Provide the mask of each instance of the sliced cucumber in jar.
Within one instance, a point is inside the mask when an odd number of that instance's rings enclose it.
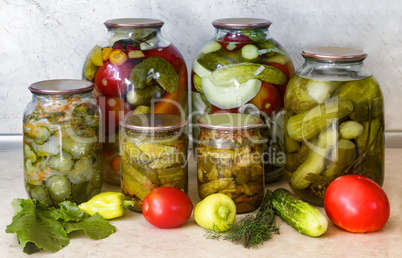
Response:
[[[65,176],[61,175],[52,175],[46,182],[46,186],[49,192],[51,199],[56,203],[58,203],[65,200],[70,196],[71,192],[71,184],[70,182]]]

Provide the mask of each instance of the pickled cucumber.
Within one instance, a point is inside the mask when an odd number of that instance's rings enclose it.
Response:
[[[266,65],[253,63],[242,63],[230,65],[218,69],[212,72],[210,78],[212,83],[217,86],[221,87],[225,87],[236,86],[241,84],[251,79],[256,79],[270,83],[280,85],[286,83],[287,79],[286,75],[282,71],[275,67]]]
[[[292,175],[291,178],[291,186],[297,189],[304,189],[308,187],[312,181],[306,180],[306,176],[311,174],[315,175],[320,174],[323,170],[325,166],[326,157],[332,149],[337,142],[339,137],[339,134],[331,128],[328,128],[320,133],[318,139],[316,147],[311,145],[312,151],[310,151],[306,161],[300,165]]]
[[[134,67],[130,74],[130,79],[135,89],[144,89],[149,81],[154,80],[165,90],[170,93],[175,92],[178,88],[178,76],[175,69],[171,63],[165,59],[160,57],[149,57]]]
[[[360,136],[363,130],[363,125],[355,121],[345,121],[347,122],[343,122],[339,127],[339,132],[341,136],[341,138],[349,140],[351,139],[355,139],[359,136]]]
[[[144,105],[148,105],[151,101],[153,99],[159,99],[163,97],[166,93],[166,91],[160,86],[156,84],[155,85],[151,85],[146,87],[142,89],[138,89],[134,88],[128,91],[126,98],[129,103],[134,106]]]
[[[332,177],[336,177],[341,175],[343,171],[351,165],[352,165],[356,158],[356,147],[354,143],[348,140],[342,139],[340,139],[336,147],[337,147],[335,152],[330,163],[328,164],[326,168],[322,174],[323,176]]]
[[[333,123],[335,119],[340,119],[348,115],[353,112],[353,106],[352,102],[348,101],[331,102],[322,104],[304,113],[298,114],[290,117],[287,122],[287,132],[292,139],[296,141],[301,141],[310,139],[315,136],[325,128]]]

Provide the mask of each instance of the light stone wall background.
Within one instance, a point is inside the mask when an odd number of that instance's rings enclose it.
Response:
[[[341,46],[359,48],[367,52],[366,66],[380,82],[385,98],[386,128],[388,132],[402,132],[401,106],[400,101],[402,97],[402,30],[402,5],[400,0],[236,0],[126,0],[122,1],[82,0],[0,0],[0,134],[20,134],[22,130],[22,117],[24,108],[31,99],[31,94],[27,88],[32,83],[40,80],[62,78],[81,78],[81,68],[87,54],[94,45],[105,37],[107,31],[102,22],[112,18],[137,17],[157,18],[163,20],[165,24],[162,29],[162,35],[178,47],[190,68],[198,51],[206,41],[212,38],[215,32],[211,23],[214,19],[230,17],[257,17],[271,20],[270,34],[286,48],[297,69],[303,62],[300,52],[303,48],[317,46]]]

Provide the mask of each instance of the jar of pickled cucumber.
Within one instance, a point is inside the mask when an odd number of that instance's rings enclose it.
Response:
[[[188,136],[186,132],[187,121],[180,116],[167,114],[134,114],[126,117],[121,123],[122,127],[121,132],[121,142],[120,149],[122,173],[121,184],[122,191],[126,198],[135,202],[134,206],[130,206],[130,209],[141,212],[143,200],[148,193],[159,187],[166,186],[175,187],[187,193],[188,191],[188,165],[187,161],[188,151]]]
[[[285,145],[286,159],[285,174],[291,188],[303,199],[317,205],[322,205],[325,192],[328,185],[337,177],[347,174],[359,174],[370,178],[382,186],[384,178],[384,130],[383,97],[379,84],[365,67],[363,61],[367,55],[362,50],[337,47],[317,47],[303,50],[302,54],[305,59],[304,64],[296,72],[289,82],[285,97],[285,108],[286,112],[285,121]]]
[[[197,123],[200,128],[200,133],[198,138],[196,151],[198,192],[201,199],[215,193],[225,193],[235,201],[237,213],[244,213],[252,211],[259,207],[263,199],[264,193],[264,165],[263,140],[259,131],[264,122],[258,117],[246,114],[230,113],[221,113],[217,114],[206,115],[198,119]]]
[[[261,131],[262,136],[266,141],[264,148],[265,178],[267,182],[272,182],[283,176],[283,168],[285,160],[283,149],[283,99],[287,83],[294,72],[293,64],[284,48],[274,39],[269,34],[270,21],[265,19],[247,18],[229,18],[212,21],[212,24],[215,28],[215,35],[200,50],[193,65],[191,74],[193,119],[193,125],[197,119],[206,114],[222,113],[223,112],[249,114],[261,117],[267,125]],[[196,125],[193,129],[194,140],[198,137],[199,129]]]
[[[118,136],[119,122],[128,112],[143,113],[158,113],[179,115],[186,119],[188,100],[187,69],[183,58],[177,48],[162,36],[161,29],[164,23],[159,19],[138,18],[111,19],[104,23],[107,29],[106,38],[92,49],[88,55],[83,68],[82,78],[95,83],[94,93],[101,109],[103,122],[104,141],[103,150],[103,160],[104,180],[108,183],[115,185],[120,185],[120,164]]]
[[[24,165],[24,172],[25,186],[30,198],[44,201],[49,205],[56,204],[65,200],[81,203],[86,201],[101,191],[102,183],[101,153],[102,147],[100,140],[100,111],[91,93],[94,87],[93,83],[79,80],[50,80],[33,83],[29,88],[33,95],[31,101],[25,109],[23,121]]]

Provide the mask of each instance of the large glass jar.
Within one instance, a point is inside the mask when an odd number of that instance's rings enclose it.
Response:
[[[120,151],[121,155],[122,173],[121,187],[126,199],[132,200],[136,203],[130,209],[141,212],[143,200],[148,193],[154,189],[159,187],[166,186],[175,187],[187,193],[188,189],[188,165],[187,161],[188,151],[188,136],[186,132],[186,120],[177,115],[163,114],[135,114],[130,115],[121,122],[123,127],[122,131]]]
[[[285,98],[285,126],[286,130],[285,141],[287,162],[285,168],[285,174],[288,182],[295,193],[305,200],[318,205],[322,205],[324,194],[328,185],[337,177],[347,174],[357,174],[369,177],[381,186],[384,179],[384,131],[383,98],[382,92],[376,80],[365,68],[363,62],[367,55],[360,50],[347,48],[333,47],[319,47],[302,50],[302,54],[306,61],[296,72],[289,82]]]
[[[100,106],[103,117],[104,146],[103,151],[104,160],[103,162],[104,178],[107,183],[120,185],[120,170],[118,134],[119,122],[128,112],[141,113],[157,113],[172,114],[187,117],[188,93],[187,76],[187,70],[184,59],[176,47],[161,36],[162,21],[155,19],[126,18],[128,19],[119,19],[109,20],[104,23],[107,28],[107,36],[105,40],[94,47],[88,55],[83,68],[83,77],[87,80],[94,82],[96,87],[94,93]]]
[[[270,182],[279,179],[283,174],[283,167],[285,160],[283,149],[283,98],[288,80],[294,72],[293,64],[285,50],[279,43],[270,36],[268,31],[271,21],[264,19],[244,18],[216,19],[212,24],[216,30],[214,37],[203,46],[194,62],[191,74],[192,84],[192,104],[193,112],[192,119],[194,124],[197,119],[204,115],[225,112],[251,114],[262,118],[267,125],[261,132],[262,136],[266,141],[264,145],[265,181]],[[196,125],[193,129],[193,139],[197,138],[200,130]]]
[[[197,122],[200,127],[200,132],[197,143],[197,172],[198,192],[201,199],[215,193],[222,193],[226,194],[233,199],[236,205],[237,213],[243,213],[253,211],[259,207],[263,199],[264,193],[264,181],[263,142],[260,131],[263,122],[259,117],[243,114],[221,113],[202,116]]]
[[[91,93],[94,87],[90,82],[78,80],[48,80],[32,84],[29,88],[33,95],[32,99],[25,109],[23,121],[24,167],[25,186],[30,198],[43,201],[50,205],[66,200],[80,203],[88,200],[93,196],[101,191],[102,183],[100,129],[100,114],[99,109]]]

